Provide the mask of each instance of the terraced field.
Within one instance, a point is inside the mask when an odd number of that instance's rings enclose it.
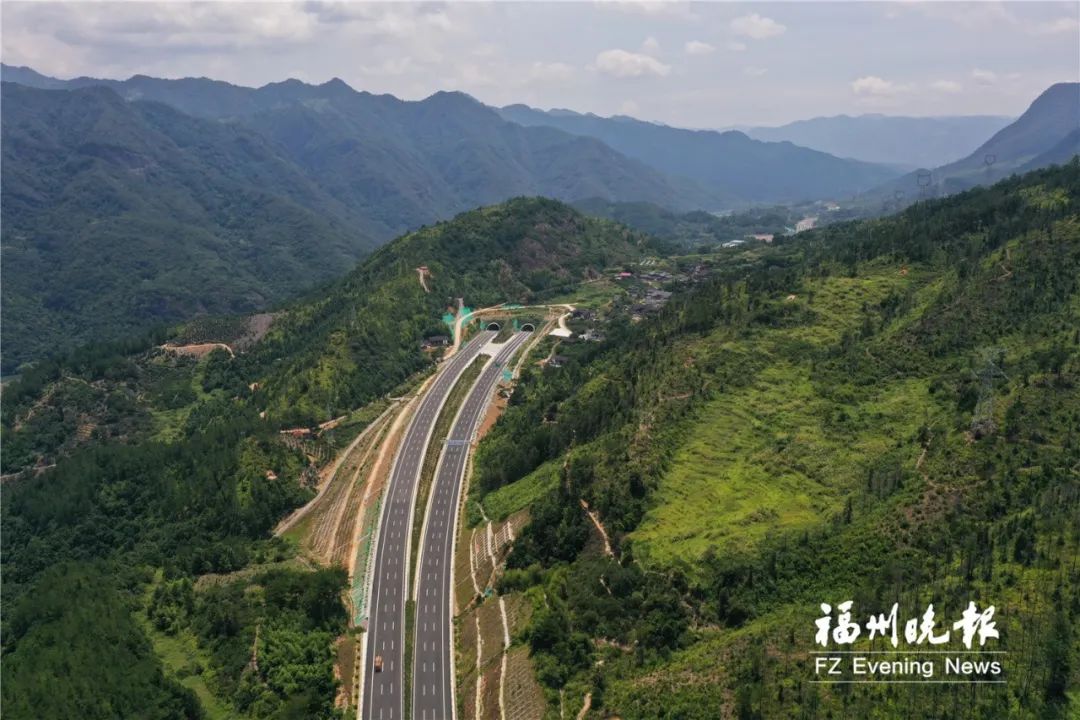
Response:
[[[546,708],[546,702],[525,647],[513,643],[526,626],[532,614],[532,602],[521,593],[497,595],[491,591],[502,571],[513,540],[528,521],[527,511],[521,510],[499,522],[487,521],[473,528],[461,527],[455,561],[456,596],[459,614],[455,621],[458,716],[478,720],[513,718],[541,718]]]
[[[540,720],[544,715],[547,705],[543,690],[536,680],[534,672],[527,648],[523,647],[516,647],[508,653],[503,681],[503,702],[506,720]]]

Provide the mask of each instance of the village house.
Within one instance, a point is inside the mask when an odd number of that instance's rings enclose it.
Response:
[[[445,347],[451,344],[451,340],[449,336],[443,335],[437,335],[426,338],[421,344],[421,349],[430,349],[440,347]]]

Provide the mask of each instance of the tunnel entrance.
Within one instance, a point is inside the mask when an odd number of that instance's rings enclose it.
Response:
[[[497,331],[501,330],[501,326],[496,322],[489,322],[485,329],[491,331]]]
[[[526,323],[521,326],[522,331],[530,332],[535,331],[535,326],[531,323]]]

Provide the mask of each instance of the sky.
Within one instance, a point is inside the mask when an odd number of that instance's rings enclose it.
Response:
[[[462,90],[490,105],[524,103],[545,109],[564,108],[603,115],[624,114],[683,127],[721,128],[739,125],[773,125],[823,115],[877,113],[896,115],[1019,115],[1039,93],[1055,82],[1080,80],[1080,3],[885,3],[501,2],[406,3],[76,2],[5,2],[0,5],[2,61],[61,78],[84,76],[124,78],[137,74],[171,78],[203,76],[252,87],[292,77],[319,84],[337,76],[356,89],[419,100],[439,90]]]

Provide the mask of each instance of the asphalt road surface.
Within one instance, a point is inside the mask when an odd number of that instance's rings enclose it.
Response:
[[[403,671],[405,608],[408,578],[409,546],[415,493],[427,446],[440,410],[455,383],[485,344],[495,337],[495,332],[481,332],[447,361],[421,401],[396,455],[381,515],[369,605],[361,720],[403,720]],[[376,656],[381,656],[383,664],[382,672],[374,672]]]
[[[454,716],[454,698],[452,687],[454,672],[451,626],[452,618],[452,584],[451,579],[453,542],[460,493],[470,444],[506,364],[513,354],[531,334],[527,332],[518,332],[502,345],[492,362],[487,365],[463,404],[446,441],[433,489],[421,548],[419,581],[417,587],[412,690],[412,716],[414,720],[451,720]]]

